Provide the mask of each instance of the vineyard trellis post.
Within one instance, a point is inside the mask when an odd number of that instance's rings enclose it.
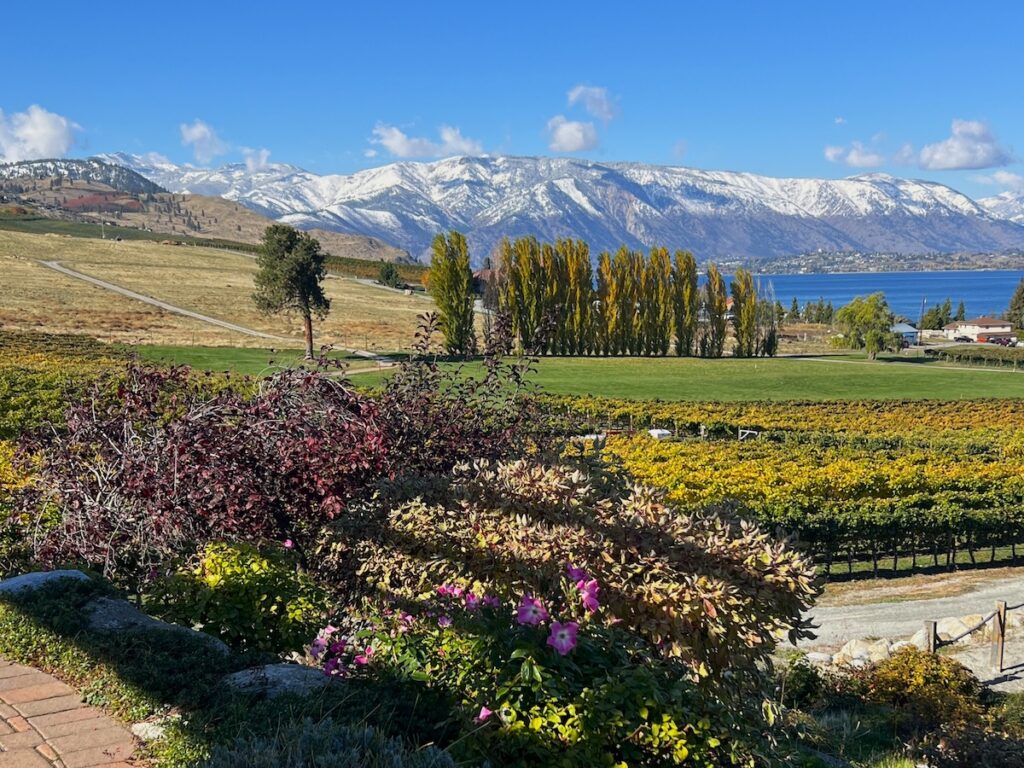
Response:
[[[1005,601],[997,601],[993,627],[993,637],[991,653],[991,664],[994,671],[1000,674],[1003,670],[1004,662],[1006,624],[1007,604]]]

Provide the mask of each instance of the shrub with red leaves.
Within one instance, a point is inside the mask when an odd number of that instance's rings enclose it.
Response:
[[[257,382],[255,392],[229,386],[218,391],[200,382],[185,368],[154,368],[131,363],[125,375],[98,380],[86,397],[68,407],[64,428],[50,427],[21,441],[19,456],[30,467],[34,482],[20,494],[16,511],[29,526],[35,558],[46,566],[79,561],[126,586],[138,588],[143,580],[214,540],[291,541],[301,555],[322,524],[340,514],[388,466],[388,454],[375,401],[355,394],[340,378],[319,371],[287,370]]]

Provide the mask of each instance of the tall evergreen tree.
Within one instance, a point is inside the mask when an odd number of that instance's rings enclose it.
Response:
[[[957,310],[953,318],[954,321],[964,321],[966,317],[965,303],[961,300],[958,305]]]
[[[733,300],[732,312],[733,316],[733,324],[737,343],[735,353],[737,357],[754,357],[757,342],[758,324],[758,298],[752,274],[747,270],[741,268],[737,270],[732,282],[731,289]]]
[[[799,322],[801,318],[801,312],[797,298],[794,295],[792,302],[787,318],[788,321],[793,322]]]
[[[474,322],[474,297],[472,289],[472,275],[466,237],[453,229],[447,237],[438,233],[432,244],[433,254],[429,280],[430,291],[438,307],[447,353],[464,355],[474,353],[476,345]]]
[[[700,301],[699,297],[696,260],[691,252],[677,251],[675,255],[673,274],[673,300],[676,354],[682,356],[690,356],[694,355],[697,332]]]
[[[257,258],[258,271],[255,280],[256,289],[253,298],[257,308],[265,314],[277,314],[283,311],[295,311],[302,317],[304,328],[306,359],[313,359],[313,342],[312,317],[323,319],[330,309],[330,301],[323,292],[322,281],[326,276],[325,255],[320,251],[320,242],[308,234],[283,224],[272,224],[265,229]]]

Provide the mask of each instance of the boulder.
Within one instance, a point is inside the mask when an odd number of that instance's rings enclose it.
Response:
[[[228,675],[224,679],[225,684],[242,692],[257,693],[272,698],[285,694],[306,694],[320,689],[331,683],[332,679],[320,670],[298,664],[278,663],[251,668]]]
[[[805,657],[808,663],[817,666],[827,666],[832,664],[833,658],[831,654],[819,652],[808,652]]]
[[[167,623],[147,615],[125,601],[107,598],[95,598],[84,607],[88,627],[93,630],[107,632],[134,632],[157,631],[170,632],[200,640],[215,650],[226,655],[231,652],[228,646],[217,638],[184,626]]]
[[[0,593],[10,594],[19,592],[29,589],[37,589],[48,584],[65,579],[80,581],[87,581],[91,579],[84,573],[77,570],[57,570],[51,571],[28,573],[0,581]]]
[[[936,627],[936,632],[939,638],[943,640],[949,640],[957,636],[966,631],[983,617],[977,616],[975,621],[970,624],[957,617],[949,617],[938,620]],[[960,644],[966,644],[970,642],[972,636],[968,636],[957,642]]]
[[[871,644],[868,648],[868,661],[874,663],[882,661],[889,658],[892,652],[890,641],[882,639]]]

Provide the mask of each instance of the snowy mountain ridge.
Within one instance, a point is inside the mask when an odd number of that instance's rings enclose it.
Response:
[[[162,158],[118,153],[97,158],[129,168],[172,191],[224,196],[271,217],[304,228],[317,227],[372,236],[424,257],[435,234],[453,228],[466,232],[477,263],[505,236],[534,235],[541,238],[576,237],[586,240],[594,253],[624,244],[637,249],[657,244],[693,250],[700,258],[767,258],[821,249],[914,252],[982,251],[1024,247],[1023,210],[1005,212],[988,198],[980,203],[945,185],[875,173],[840,179],[773,178],[754,174],[619,162],[604,163],[571,158],[462,156],[431,162],[398,162],[346,175],[318,175],[287,164],[268,164],[255,168],[239,163],[211,169],[177,165]]]

